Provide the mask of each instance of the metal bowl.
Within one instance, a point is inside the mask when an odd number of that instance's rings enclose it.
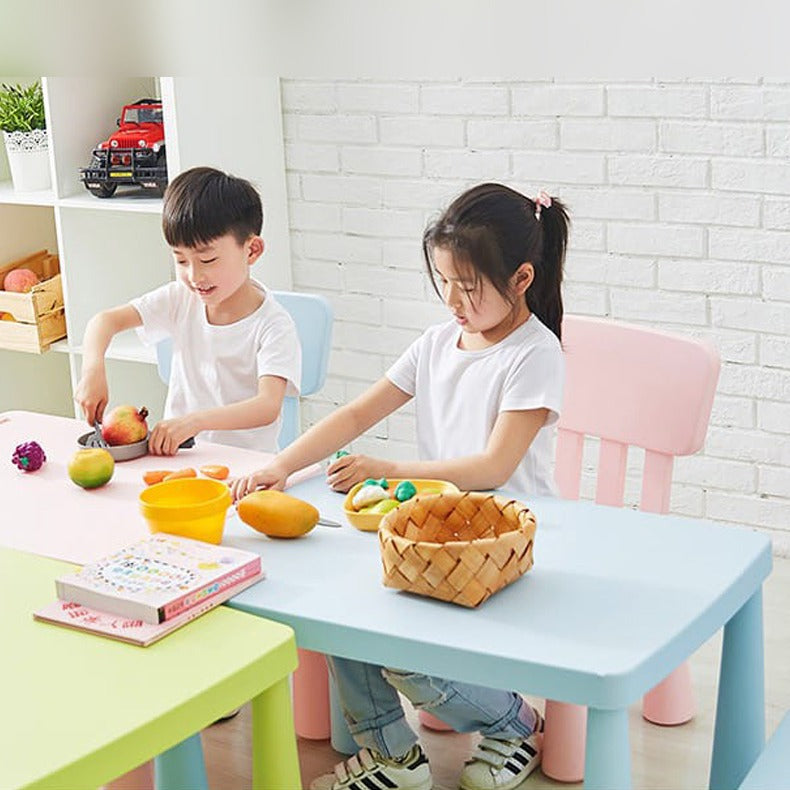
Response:
[[[144,456],[148,453],[148,435],[146,438],[137,442],[125,445],[109,446],[105,448],[110,454],[116,462],[120,462],[135,459]],[[85,448],[89,447],[88,440],[94,436],[94,431],[91,431],[78,438],[77,442],[80,447]]]

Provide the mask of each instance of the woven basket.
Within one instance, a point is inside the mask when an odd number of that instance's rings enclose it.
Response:
[[[417,497],[402,504],[383,518],[379,530],[385,585],[474,608],[531,568],[534,536],[536,529],[536,518],[523,503],[487,493],[460,492]]]

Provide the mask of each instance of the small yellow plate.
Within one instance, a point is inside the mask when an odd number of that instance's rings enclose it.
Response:
[[[374,532],[378,530],[379,524],[385,514],[355,511],[352,505],[353,498],[364,483],[357,483],[347,494],[344,501],[344,510],[347,520],[355,527],[360,530]],[[428,479],[410,479],[417,491],[416,495],[423,495],[453,492],[460,491],[453,483],[447,481]],[[388,478],[389,487],[388,491],[393,492],[402,479]]]

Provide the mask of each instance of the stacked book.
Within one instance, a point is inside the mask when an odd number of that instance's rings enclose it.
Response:
[[[35,619],[90,632],[143,646],[148,645],[227,600],[263,578],[260,555],[254,553],[165,534],[158,533],[56,580],[57,600],[33,613]]]

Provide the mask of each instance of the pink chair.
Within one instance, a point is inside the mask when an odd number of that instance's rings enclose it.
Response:
[[[559,424],[555,475],[562,498],[579,499],[584,435],[600,438],[595,502],[618,507],[623,505],[628,445],[645,450],[640,509],[663,514],[669,511],[673,457],[693,454],[703,447],[720,368],[718,352],[708,343],[644,327],[600,319],[568,315],[563,321],[563,345],[566,362],[566,380],[563,409]],[[547,701],[542,769],[545,774],[559,781],[574,782],[583,780],[586,725],[586,708],[553,701]],[[684,663],[643,698],[643,717],[661,725],[679,725],[691,719],[695,711],[688,664]]]

